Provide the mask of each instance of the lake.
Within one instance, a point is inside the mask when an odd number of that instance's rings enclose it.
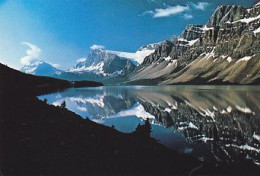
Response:
[[[113,126],[118,130],[122,132],[130,132],[134,131],[138,124],[143,124],[146,118],[149,118],[152,125],[152,137],[156,138],[159,142],[174,150],[194,156],[203,161],[218,164],[222,164],[247,160],[255,164],[260,166],[260,87],[258,86],[106,86],[102,87],[68,89],[63,92],[54,93],[45,95],[38,97],[42,100],[46,98],[49,104],[59,106],[65,99],[67,108],[83,117],[108,126]]]

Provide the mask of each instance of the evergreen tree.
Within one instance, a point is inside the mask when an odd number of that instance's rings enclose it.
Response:
[[[45,97],[43,101],[45,101],[43,102],[47,104],[47,99]]]
[[[147,118],[144,125],[145,130],[144,131],[146,136],[150,136],[150,135],[152,131],[151,128],[152,130],[151,125],[149,121],[149,118]]]
[[[65,99],[61,104],[61,106],[59,106],[63,109],[66,108],[66,104]]]
[[[151,126],[151,125],[149,121],[149,118],[147,118],[144,125],[137,124],[139,125],[137,126],[135,131],[133,132],[136,134],[140,136],[146,137],[150,137],[151,131],[152,133]]]

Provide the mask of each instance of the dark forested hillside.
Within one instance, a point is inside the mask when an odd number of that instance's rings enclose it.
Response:
[[[19,71],[12,69],[0,63],[0,95],[4,92],[10,92],[14,93],[18,91],[18,93],[26,92],[26,94],[34,94],[34,95],[51,91],[60,90],[71,87],[90,86],[100,86],[103,84],[98,82],[90,81],[71,82],[64,80],[47,77],[41,76],[36,76],[28,74],[23,73]]]
[[[112,128],[103,126],[89,120],[85,119],[66,109],[65,104],[62,108],[47,104],[37,99],[35,94],[57,89],[65,88],[72,83],[66,81],[54,79],[46,77],[38,77],[24,74],[0,64],[1,85],[0,114],[0,174],[3,175],[95,175],[186,175],[195,168],[201,165],[199,161],[194,158],[184,155],[178,153],[168,149],[147,135],[143,136],[139,134],[124,134]],[[78,86],[87,85],[83,82],[78,82]]]

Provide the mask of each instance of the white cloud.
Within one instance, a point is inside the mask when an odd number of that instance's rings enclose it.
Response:
[[[209,4],[210,3],[204,2],[200,2],[196,3],[191,3],[192,6],[196,9],[201,10],[205,10],[206,8]]]
[[[155,13],[155,12],[151,10],[148,10],[144,12],[140,15],[139,16],[152,15]]]
[[[76,61],[77,63],[86,61],[86,58],[81,58]]]
[[[195,3],[191,2],[189,2],[185,5],[168,6],[167,8],[163,8],[152,10],[148,10],[144,12],[140,15],[138,16],[142,16],[149,15],[153,16],[153,18],[157,18],[173,16],[179,14],[196,9],[199,10],[206,10],[206,9],[210,4],[207,2],[199,2]],[[184,14],[184,18],[187,19],[192,19],[193,17],[193,15],[189,14]],[[163,5],[166,6],[166,4]]]
[[[95,45],[95,44],[91,46],[90,49],[94,50],[99,49],[104,49],[105,47],[101,45]]]
[[[189,14],[184,14],[184,16],[183,17],[188,20],[188,19],[192,19],[193,17],[193,15]]]
[[[187,6],[182,6],[178,5],[176,6],[172,6],[168,7],[165,9],[155,9],[155,12],[153,16],[154,18],[167,17],[175,15],[183,12],[189,10],[189,7]]]
[[[33,60],[37,60],[39,57],[41,53],[41,49],[39,47],[28,42],[22,42],[21,44],[28,46],[31,49],[26,50],[26,53],[27,55],[21,58],[20,61],[23,65],[29,65]]]

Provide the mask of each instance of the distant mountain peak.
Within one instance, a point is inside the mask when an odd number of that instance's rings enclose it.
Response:
[[[135,67],[135,65],[128,59],[120,57],[114,53],[113,53],[102,48],[98,48],[96,49],[91,49],[91,50],[86,59],[82,60],[82,61],[77,63],[74,67],[69,70],[69,72],[78,73],[90,72],[96,74],[106,76],[113,76],[124,73],[128,73],[130,71],[126,70],[127,68],[131,69],[131,72]]]
[[[161,42],[157,42],[159,43],[154,43],[145,45],[141,47],[140,48],[138,51],[152,50],[154,50],[158,48],[161,44]]]
[[[56,74],[57,75],[61,74],[63,71],[54,67],[53,65],[49,63],[42,60],[36,60],[32,62],[31,63],[30,65],[26,65],[22,67],[20,71],[24,72],[25,73],[41,76],[51,76]]]

